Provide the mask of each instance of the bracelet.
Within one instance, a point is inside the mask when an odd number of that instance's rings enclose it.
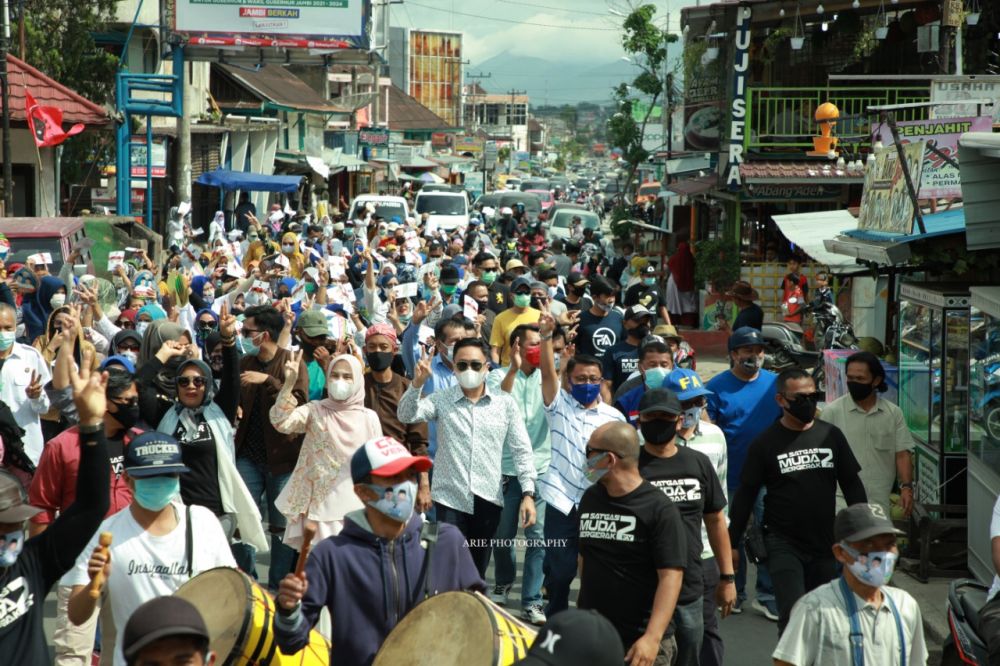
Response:
[[[550,340],[553,338],[553,334],[548,334],[547,336],[545,335],[541,335],[540,338],[541,341],[545,341]]]
[[[95,434],[99,432],[103,427],[104,423],[103,421],[93,424],[80,424],[78,429],[81,434]]]
[[[911,482],[908,482],[900,484],[900,488],[901,492],[904,489],[908,489],[912,491],[914,490],[914,484]]]

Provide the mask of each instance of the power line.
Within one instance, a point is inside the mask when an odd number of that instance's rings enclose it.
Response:
[[[549,24],[521,21],[510,19],[483,16],[475,14],[453,11],[447,9],[419,3],[407,0],[407,4],[423,8],[471,18],[476,18],[482,20],[513,24],[564,30],[601,31],[607,31],[620,32],[620,28],[607,28],[591,27],[573,26]]]
[[[508,4],[537,8],[535,9],[545,9],[575,14],[584,14],[605,17],[607,16],[607,12],[596,12],[574,9],[556,7],[527,2],[520,2],[516,0],[498,0],[501,2]]]

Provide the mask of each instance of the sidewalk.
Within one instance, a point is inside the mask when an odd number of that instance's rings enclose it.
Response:
[[[946,613],[948,588],[951,579],[938,577],[930,579],[926,584],[922,583],[903,572],[898,572],[892,579],[892,585],[909,593],[917,602],[921,610],[924,627],[926,643],[931,656],[928,662],[932,664],[937,663],[941,650],[943,641],[949,636],[950,630]]]

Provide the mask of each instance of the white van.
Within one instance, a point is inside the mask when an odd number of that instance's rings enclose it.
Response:
[[[408,202],[404,197],[372,194],[363,194],[355,197],[351,202],[349,219],[365,218],[365,206],[370,203],[375,207],[375,214],[389,222],[394,217],[399,217],[399,222],[404,223],[410,214]]]
[[[415,204],[415,211],[418,217],[425,213],[429,213],[428,224],[428,231],[439,229],[450,231],[460,226],[467,226],[469,221],[469,203],[468,198],[464,192],[455,192],[437,191],[425,192],[421,191],[417,193]]]

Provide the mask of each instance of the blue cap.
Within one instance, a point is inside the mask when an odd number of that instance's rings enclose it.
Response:
[[[701,396],[705,396],[714,393],[706,388],[705,388],[698,374],[693,370],[682,368],[675,368],[667,377],[663,384],[663,387],[675,393],[681,402],[687,401]]]
[[[463,254],[460,254],[452,259],[452,263],[456,265],[468,265],[468,260],[467,256]]]
[[[132,362],[127,358],[121,355],[113,355],[108,357],[100,364],[99,369],[102,371],[106,370],[110,365],[117,365],[121,366],[131,374],[135,374],[136,370]]]
[[[155,431],[149,431],[135,438],[125,447],[124,468],[132,478],[138,478],[185,473],[190,469],[183,464],[180,445],[176,439],[170,435]]]
[[[728,350],[732,351],[740,347],[759,345],[764,346],[765,342],[761,332],[757,329],[749,326],[745,326],[737,329],[730,335],[728,342]]]

